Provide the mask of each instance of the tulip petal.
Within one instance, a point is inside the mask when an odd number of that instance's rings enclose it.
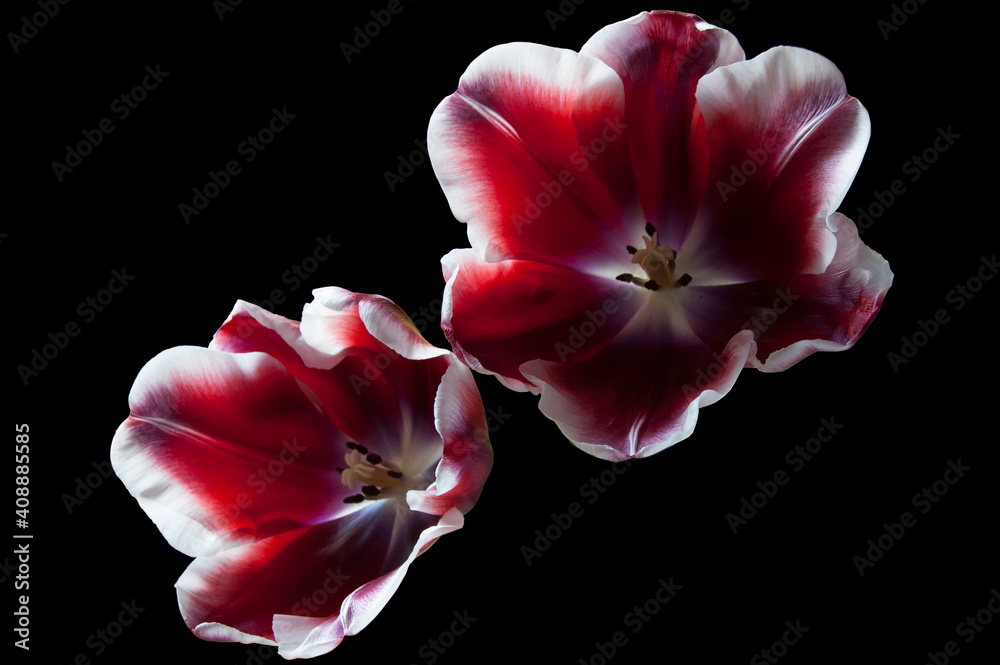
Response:
[[[413,360],[424,360],[448,355],[449,351],[435,347],[424,339],[406,313],[390,300],[382,296],[354,293],[338,287],[326,287],[313,291],[314,302],[305,306],[304,320],[315,321],[312,317],[333,318],[340,312],[356,308],[359,318],[368,332],[380,342],[404,357]]]
[[[702,76],[720,67],[744,59],[744,53],[736,39],[727,31],[713,26],[690,14],[656,11],[644,13],[601,29],[581,48],[581,54],[595,57],[611,66],[624,83],[630,154],[644,216],[634,224],[636,236],[629,240],[634,243],[645,222],[650,222],[659,230],[661,241],[674,248],[680,247],[696,214],[704,191],[709,159],[707,134],[695,97],[695,91]]]
[[[542,387],[539,408],[548,417],[555,421],[565,436],[578,447],[595,456],[613,461],[652,455],[690,436],[696,423],[698,408],[714,403],[729,391],[753,350],[753,334],[745,330],[733,337],[725,347],[717,350],[703,343],[686,324],[684,314],[676,304],[654,297],[600,353],[580,361],[562,364],[544,361],[532,361],[522,366],[522,372]]]
[[[400,510],[394,502],[376,502],[337,520],[282,533],[260,541],[194,560],[175,584],[183,620],[200,638],[218,641],[277,641],[282,652],[299,646],[290,644],[274,631],[275,615],[298,617],[317,624],[340,620],[347,634],[353,634],[365,626],[391,596],[410,562],[427,544],[427,530],[439,536],[438,517]],[[386,575],[397,582],[391,589],[384,588]],[[327,643],[325,652],[337,645]]]
[[[329,417],[338,427],[381,455],[395,459],[423,459],[432,467],[440,457],[441,438],[434,425],[433,406],[438,386],[453,357],[446,350],[438,349],[426,342],[400,308],[382,296],[353,293],[334,287],[314,291],[314,298],[303,310],[302,334],[311,346],[333,349],[349,338],[356,345],[338,366],[323,375],[325,384],[308,383],[328,407]],[[348,321],[358,322],[360,329],[352,328]]]
[[[519,372],[521,364],[536,358],[559,361],[592,355],[624,327],[649,293],[639,287],[606,277],[597,277],[565,268],[528,261],[511,260],[495,263],[482,263],[472,250],[454,250],[442,259],[447,284],[442,311],[442,326],[458,357],[477,370],[495,374],[510,387],[519,390],[539,390]]]
[[[332,469],[343,458],[345,437],[322,415],[289,372],[278,361],[262,353],[229,354],[196,347],[176,347],[158,355],[140,371],[129,397],[131,416],[119,427],[112,444],[111,459],[114,469],[173,547],[195,557],[335,517],[346,508],[341,499],[349,493]]]
[[[626,141],[620,138],[625,131],[622,82],[604,62],[571,51],[518,42],[494,47],[477,58],[463,75],[456,93],[443,100],[431,117],[428,133],[428,148],[432,164],[456,219],[469,224],[468,235],[482,260],[522,259],[592,270],[606,265],[641,230]]]
[[[894,277],[886,260],[861,242],[855,224],[837,212],[830,220],[836,226],[837,252],[827,271],[819,275],[800,275],[787,280],[778,279],[716,288],[714,297],[723,303],[723,315],[703,319],[704,330],[743,324],[756,332],[757,354],[751,357],[751,366],[766,372],[781,372],[815,351],[841,351],[852,347],[876,315]]]
[[[696,93],[707,125],[711,154],[709,185],[694,229],[680,252],[696,259],[685,268],[699,282],[741,282],[805,273],[821,274],[833,258],[837,243],[826,219],[840,204],[859,167],[871,132],[868,114],[856,99],[847,94],[842,74],[827,58],[800,48],[776,47],[750,60],[718,69],[702,78]]]
[[[412,510],[441,515],[456,507],[463,513],[468,512],[476,502],[492,466],[493,454],[489,442],[486,418],[479,393],[470,370],[455,361],[441,380],[434,406],[436,426],[443,440],[443,453],[435,472],[435,481],[424,491],[410,490],[406,500]]]
[[[452,509],[443,515],[436,524],[428,527],[422,532],[410,551],[408,558],[397,568],[359,588],[345,599],[338,617],[324,621],[296,616],[275,615],[273,625],[274,633],[279,643],[279,653],[286,658],[313,657],[327,652],[336,646],[344,636],[356,634],[369,625],[396,591],[413,561],[433,545],[439,537],[463,527],[464,517],[458,509]]]

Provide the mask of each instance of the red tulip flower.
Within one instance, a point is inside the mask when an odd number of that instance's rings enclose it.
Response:
[[[541,394],[539,407],[575,445],[599,457],[615,460],[651,455],[691,435],[700,409],[727,394],[743,367],[779,372],[814,352],[851,348],[873,319],[893,278],[887,262],[860,241],[854,222],[836,211],[859,167],[871,131],[867,112],[847,91],[840,71],[826,58],[800,48],[776,47],[748,61],[733,35],[687,14],[651,11],[603,28],[577,52],[525,43],[505,44],[486,51],[467,68],[456,91],[437,107],[429,126],[429,157],[456,219],[467,224],[471,248],[453,250],[442,259],[446,282],[442,326],[459,359],[480,372],[495,374],[509,388]]]
[[[129,397],[131,412],[112,442],[111,460],[117,474],[173,547],[195,559],[176,583],[182,617],[192,631],[205,640],[273,644],[286,659],[324,654],[369,624],[395,592],[411,563],[441,536],[460,528],[477,499],[493,462],[483,406],[471,372],[450,353],[428,344],[401,310],[382,296],[359,295],[333,287],[314,291],[315,300],[305,307],[301,325],[240,301],[207,348],[177,347],[157,355],[140,371]]]

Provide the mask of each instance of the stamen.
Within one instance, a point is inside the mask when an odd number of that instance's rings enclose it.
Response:
[[[644,287],[649,290],[656,291],[660,288],[658,283],[654,279],[649,279],[644,283]]]
[[[634,255],[638,251],[636,247],[630,245],[626,245],[626,248],[629,253],[629,254]]]
[[[355,503],[362,503],[365,499],[364,495],[360,494],[357,494],[344,498],[344,503],[352,504]]]
[[[656,233],[656,229],[651,223],[647,222],[645,226],[645,230],[647,234],[651,237]]]
[[[357,449],[359,445],[355,442],[351,441],[347,441],[345,444],[348,449]]]
[[[685,286],[692,281],[692,277],[688,273],[684,273],[675,283],[680,286]]]
[[[616,277],[617,280],[622,281],[628,283],[632,282],[633,278],[633,275],[629,273],[622,273]]]
[[[379,496],[387,489],[403,485],[403,474],[396,465],[389,462],[376,453],[369,452],[365,446],[352,442],[351,449],[344,456],[347,467],[336,467],[341,476],[341,483],[350,488],[360,485],[364,496],[371,498]]]

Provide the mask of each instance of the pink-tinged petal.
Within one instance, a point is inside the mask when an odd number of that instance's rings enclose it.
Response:
[[[848,95],[842,74],[829,60],[813,52],[791,47],[776,47],[746,62],[737,63],[711,72],[700,81],[697,94],[708,131],[711,154],[709,184],[696,225],[679,253],[696,258],[685,269],[702,282],[741,282],[802,273],[821,274],[833,258],[837,243],[826,219],[840,204],[857,171],[866,148],[870,132],[869,115],[856,99]]]
[[[330,651],[347,635],[354,635],[369,625],[396,591],[414,560],[428,549],[442,536],[461,528],[464,523],[464,517],[458,509],[453,509],[442,515],[436,524],[428,527],[422,532],[410,551],[408,558],[395,569],[355,590],[343,601],[339,616],[323,621],[298,616],[278,615],[274,617],[273,630],[279,645],[279,653],[287,659],[317,656]]]
[[[822,275],[802,275],[790,281],[786,290],[797,297],[784,314],[778,315],[772,325],[764,325],[757,337],[757,355],[751,359],[754,367],[766,372],[783,371],[803,358],[817,351],[841,351],[852,347],[874,318],[893,280],[893,275],[886,260],[860,241],[855,223],[837,212],[830,218],[836,229],[837,253],[827,270]]]
[[[625,121],[628,125],[629,150],[645,219],[636,225],[637,233],[646,221],[653,223],[659,231],[661,241],[674,248],[679,247],[696,215],[705,187],[709,161],[708,143],[704,124],[694,94],[701,77],[719,67],[743,60],[744,52],[730,32],[715,27],[690,14],[657,11],[644,13],[601,29],[581,48],[581,53],[600,59],[617,72],[625,86]]]
[[[494,47],[476,59],[461,78],[457,92],[443,100],[431,117],[428,133],[429,158],[456,218],[468,224],[469,236],[481,259],[492,261],[514,258],[598,270],[641,230],[627,144],[622,83],[613,70],[599,60],[569,51],[519,42]]]
[[[316,293],[325,293],[344,302],[354,298],[355,304],[343,310],[333,309],[316,300],[305,307],[301,326],[253,305],[239,303],[213,340],[213,347],[236,353],[264,351],[284,364],[329,420],[349,438],[383,455],[400,459],[404,454],[403,448],[414,442],[436,442],[438,449],[419,453],[436,462],[441,442],[433,424],[433,401],[437,386],[450,361],[450,354],[427,343],[395,304],[383,297],[355,294],[339,289],[320,289]],[[376,338],[368,328],[368,323],[402,350],[427,361],[413,363]]]
[[[384,296],[354,293],[338,287],[326,287],[313,291],[314,301],[305,307],[309,314],[319,317],[336,315],[335,313],[356,308],[361,321],[372,336],[402,356],[411,360],[423,360],[447,355],[449,351],[435,347],[425,340],[405,312]]]
[[[343,459],[345,437],[322,415],[294,378],[277,360],[260,353],[230,354],[194,347],[180,347],[160,353],[140,371],[129,397],[131,415],[117,430],[110,455],[115,471],[174,548],[194,557],[330,519],[347,508],[341,499],[349,494],[332,468]]]
[[[341,348],[331,349],[332,353],[325,352],[309,344],[302,335],[299,323],[274,314],[258,306],[238,300],[230,315],[213,337],[208,349],[232,353],[263,352],[281,361],[288,368],[299,367],[327,370],[334,366],[339,360]]]
[[[282,637],[273,631],[276,614],[321,621],[342,620],[346,634],[354,634],[368,623],[353,615],[366,615],[360,596],[368,603],[369,622],[391,595],[414,555],[427,546],[427,530],[438,534],[439,517],[398,510],[393,502],[377,502],[336,520],[283,533],[264,540],[195,559],[175,583],[183,620],[200,638],[219,641],[247,641],[241,636],[276,641],[282,650],[297,646],[284,644]],[[395,579],[395,586],[386,589],[385,579]],[[374,597],[373,590],[383,592],[381,597]],[[337,644],[328,644],[327,652]]]
[[[753,335],[748,331],[741,331],[722,347],[712,348],[702,342],[686,323],[683,310],[673,299],[651,298],[625,329],[598,354],[578,362],[561,363],[542,361],[527,363],[521,370],[542,388],[539,407],[543,414],[555,421],[564,435],[578,447],[595,456],[610,460],[650,456],[690,436],[696,423],[698,408],[714,403],[729,391],[753,350]]]
[[[302,334],[309,344],[318,348],[331,348],[349,338],[353,345],[341,351],[344,359],[326,375],[322,385],[306,380],[327,407],[328,417],[342,430],[381,455],[395,459],[425,459],[432,465],[440,456],[441,438],[434,425],[433,404],[440,380],[454,359],[448,351],[435,348],[423,339],[405,313],[389,300],[377,295],[357,294],[334,287],[315,290],[315,299],[303,309]],[[357,322],[359,329],[348,326],[347,321]]]
[[[493,462],[493,453],[489,442],[487,422],[480,395],[470,370],[455,361],[442,378],[434,404],[435,422],[443,440],[443,453],[435,473],[435,481],[424,491],[411,490],[407,495],[407,502],[412,510],[438,515],[442,515],[455,508],[466,514],[478,499]]]
[[[446,285],[442,310],[442,327],[459,358],[478,371],[494,373],[511,388],[538,391],[520,372],[521,363],[536,359],[562,361],[569,357],[577,359],[594,354],[624,327],[649,293],[639,287],[606,277],[598,277],[566,268],[527,261],[511,260],[485,264],[470,250],[454,250],[442,259]]]

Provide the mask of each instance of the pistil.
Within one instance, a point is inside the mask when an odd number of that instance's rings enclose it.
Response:
[[[620,274],[615,278],[621,281],[633,283],[654,291],[664,288],[685,286],[692,281],[691,275],[685,273],[675,279],[674,274],[677,252],[673,249],[660,243],[657,230],[651,223],[647,223],[645,229],[648,236],[642,236],[645,248],[639,249],[630,245],[625,246],[627,250],[632,256],[631,262],[640,266],[647,275],[647,279],[636,277],[629,273]]]
[[[384,491],[404,485],[403,474],[399,468],[379,455],[368,450],[365,446],[352,442],[347,442],[348,451],[345,455],[346,467],[337,467],[344,485],[353,489],[357,484],[361,484],[361,493],[344,498],[344,503],[359,503],[367,499],[382,498],[386,495]]]

